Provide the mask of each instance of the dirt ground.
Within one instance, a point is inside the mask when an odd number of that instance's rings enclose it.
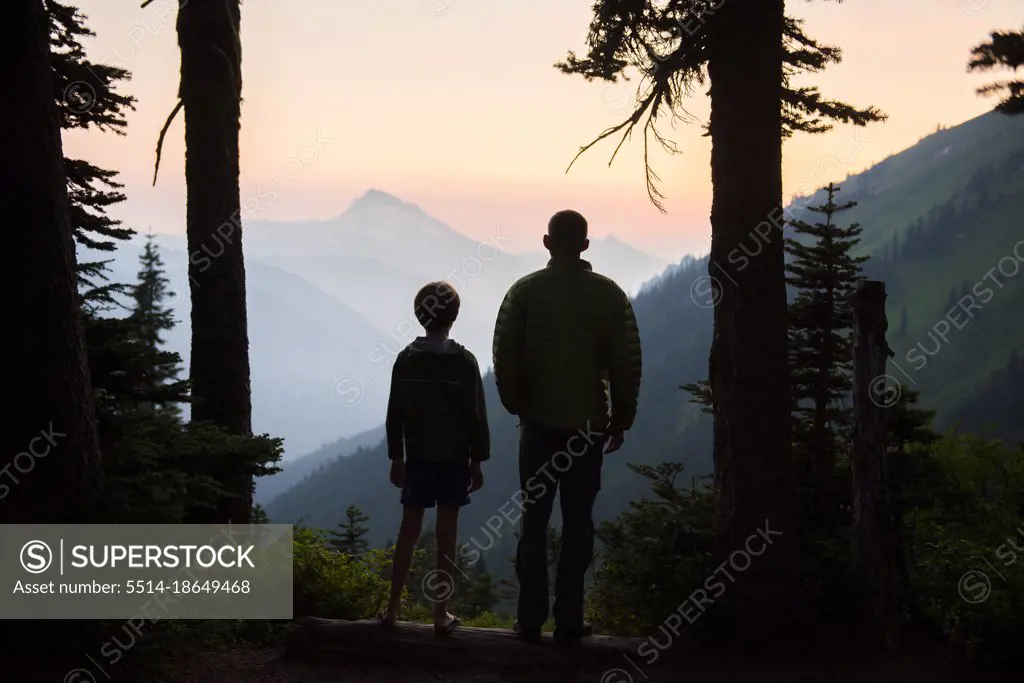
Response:
[[[541,683],[571,681],[578,683],[666,683],[670,681],[685,681],[689,683],[734,683],[745,680],[754,683],[971,683],[998,683],[1024,680],[1024,673],[982,676],[979,672],[959,672],[943,657],[934,653],[904,654],[897,656],[831,658],[823,661],[810,653],[808,658],[746,657],[739,653],[732,657],[689,655],[671,667],[642,671],[631,669],[624,661],[621,669],[581,672],[532,670],[526,671],[485,671],[479,670],[439,671],[411,662],[378,663],[345,661],[299,662],[284,658],[282,650],[235,649],[221,652],[189,655],[175,662],[166,673],[166,683],[472,683]]]

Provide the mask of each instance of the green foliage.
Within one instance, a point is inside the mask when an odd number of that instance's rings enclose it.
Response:
[[[486,563],[482,555],[476,563],[468,565],[459,555],[456,563],[460,574],[455,593],[452,599],[452,609],[461,619],[463,614],[468,618],[473,619],[489,614],[494,610],[498,600],[498,594],[493,577],[487,569]]]
[[[134,110],[135,98],[120,94],[116,88],[131,77],[124,69],[91,62],[86,57],[82,39],[94,36],[77,8],[54,0],[46,0],[46,6],[50,21],[51,72],[53,77],[53,91],[63,130],[95,128],[123,136],[127,125],[127,112]],[[82,160],[65,157],[71,224],[76,243],[100,251],[114,251],[119,241],[128,239],[134,233],[108,214],[108,209],[125,200],[115,171],[102,169]],[[85,311],[90,312],[114,306],[113,294],[123,291],[123,286],[116,283],[105,284],[105,262],[78,262],[77,267]]]
[[[385,604],[390,588],[386,577],[391,565],[391,554],[386,550],[375,549],[358,556],[339,552],[331,547],[327,534],[321,530],[301,529],[294,533],[294,614],[299,615],[317,616],[322,618],[355,619],[371,618]]]
[[[912,447],[907,455],[930,463],[930,476],[919,484],[915,496],[907,502],[904,517],[909,570],[909,611],[938,625],[973,658],[1000,659],[1019,655],[1018,635],[1024,626],[1024,450],[1006,448],[996,441],[950,433],[929,446]]]
[[[250,522],[252,524],[269,524],[271,523],[265,510],[260,503],[255,503],[252,508]]]
[[[679,463],[666,463],[656,466],[630,467],[651,481],[655,498],[631,503],[631,510],[622,514],[617,520],[603,523],[597,532],[601,545],[596,581],[588,596],[588,618],[603,632],[625,635],[648,635],[662,623],[670,611],[684,602],[693,591],[701,586],[714,569],[716,507],[709,488],[692,479],[687,487],[677,484],[685,468]]]
[[[331,538],[330,546],[342,553],[355,556],[365,553],[368,549],[368,541],[364,538],[368,532],[365,522],[369,521],[369,517],[363,514],[361,510],[355,505],[349,505],[346,510],[346,520],[339,524],[339,529],[328,532]]]
[[[979,390],[953,413],[953,422],[970,425],[973,432],[998,438],[1009,444],[1024,442],[1024,425],[1019,417],[1024,414],[1024,360],[1018,350],[1014,348],[1005,367],[992,372]]]
[[[486,628],[498,628],[511,630],[514,626],[515,618],[507,614],[488,612],[483,612],[475,616],[467,619],[462,619],[462,624],[469,627]],[[550,620],[542,626],[542,632],[549,633],[554,630],[554,623]]]

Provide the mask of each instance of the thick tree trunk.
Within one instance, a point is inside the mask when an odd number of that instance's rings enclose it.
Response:
[[[869,281],[861,284],[854,298],[854,419],[852,464],[853,486],[853,520],[852,549],[854,585],[859,592],[866,627],[880,636],[887,647],[894,647],[898,637],[897,577],[902,573],[901,549],[888,489],[886,409],[893,404],[885,374],[888,348],[885,335],[885,290],[883,282]]]
[[[714,400],[715,474],[721,514],[723,554],[742,550],[746,539],[766,525],[782,533],[761,556],[752,557],[750,566],[729,590],[742,633],[754,638],[778,632],[778,621],[794,609],[795,579],[789,384],[787,361],[786,294],[782,232],[781,129],[783,0],[731,0],[717,8],[709,37],[709,66],[711,106],[713,204],[711,213],[712,239],[709,272],[717,292],[709,379]],[[763,244],[759,254],[747,257],[739,248],[742,242]]]
[[[42,0],[13,0],[5,5],[5,20],[0,27],[0,57],[7,66],[4,83],[5,103],[0,109],[0,130],[4,131],[4,151],[0,165],[0,203],[8,235],[5,291],[13,293],[5,325],[5,389],[12,399],[5,411],[0,458],[0,523],[53,523],[83,521],[93,487],[90,481],[99,458],[96,430],[75,274],[76,255],[72,234],[58,115],[53,90],[48,39],[48,23]]]
[[[51,75],[47,17],[41,0],[10,0],[4,4],[4,22],[0,23],[0,60],[6,65],[3,84],[5,99],[0,115],[4,144],[0,167],[0,214],[8,236],[4,291],[10,293],[4,329],[3,377],[10,400],[5,405],[0,454],[0,524],[87,522],[99,452],[75,272],[75,257],[59,123]],[[71,653],[83,651],[74,642],[85,621],[0,621],[4,656],[0,666],[0,680],[56,680],[68,671]],[[17,548],[5,548],[0,552],[17,554]]]
[[[239,192],[239,139],[241,88],[241,60],[239,0],[180,0],[177,28],[181,57],[181,97],[184,104],[186,152],[187,218],[192,334],[190,372],[193,388],[192,420],[212,422],[236,434],[251,434],[251,405],[244,267]],[[224,500],[208,519],[196,521],[248,523],[253,480],[247,475],[226,474],[221,484],[242,497]]]

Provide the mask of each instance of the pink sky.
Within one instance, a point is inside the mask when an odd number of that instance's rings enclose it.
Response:
[[[483,238],[499,229],[538,246],[548,215],[567,206],[587,214],[594,236],[613,234],[667,260],[708,250],[710,205],[709,144],[696,124],[664,129],[686,153],[677,157],[653,156],[667,199],[664,216],[646,200],[638,137],[608,169],[609,144],[587,153],[567,176],[564,171],[579,146],[625,115],[636,86],[599,84],[560,74],[551,65],[570,49],[583,50],[593,0],[486,0],[389,0],[385,2],[249,0],[242,5],[243,74],[242,201],[250,206],[250,219],[326,219],[342,212],[353,199],[373,186],[411,201],[466,235]],[[844,63],[813,79],[828,96],[884,109],[890,121],[863,129],[841,127],[820,136],[799,135],[784,148],[784,182],[787,196],[839,180],[917,142],[940,124],[955,125],[989,110],[994,101],[977,97],[973,89],[994,77],[965,73],[969,50],[992,30],[1021,27],[1020,0],[860,0],[844,4],[789,1],[789,12],[805,19],[811,36],[844,49]],[[144,11],[134,2],[78,0],[97,36],[87,44],[91,58],[128,68],[134,79],[122,89],[139,99],[125,138],[90,131],[64,136],[67,152],[121,172],[128,199],[116,214],[137,230],[184,232],[183,119],[180,115],[167,136],[158,186],[150,187],[156,136],[175,101],[179,57],[174,26],[176,0],[156,0]],[[688,109],[703,121],[708,115],[707,99],[700,93]],[[260,186],[276,188],[272,202],[257,197]]]

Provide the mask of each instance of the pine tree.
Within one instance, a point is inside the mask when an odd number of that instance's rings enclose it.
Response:
[[[829,525],[834,524],[837,496],[850,489],[836,481],[836,467],[840,454],[844,452],[852,408],[843,405],[843,399],[849,394],[852,374],[852,311],[850,299],[862,277],[861,268],[867,257],[856,257],[850,254],[858,242],[861,229],[856,223],[842,229],[834,223],[835,215],[856,206],[856,201],[836,204],[835,195],[841,188],[832,184],[826,187],[827,200],[824,205],[807,208],[823,218],[814,225],[798,220],[791,223],[797,237],[785,240],[790,257],[787,282],[798,290],[789,310],[790,367],[794,424],[794,455],[799,467],[809,478],[810,494],[816,521]]]
[[[280,457],[282,441],[265,436],[253,437],[230,435],[215,426],[183,423],[179,404],[189,402],[188,381],[177,379],[183,370],[179,354],[162,349],[161,333],[172,329],[175,323],[165,304],[168,294],[160,255],[150,240],[140,256],[141,266],[137,283],[128,289],[135,303],[129,316],[122,318],[92,316],[92,324],[87,327],[90,369],[96,397],[96,412],[103,458],[103,490],[96,514],[108,523],[181,523],[192,510],[211,510],[226,493],[219,484],[223,467],[260,476],[278,471],[273,465]]]
[[[990,40],[973,48],[971,54],[972,58],[968,64],[968,71],[986,72],[998,68],[1015,71],[1024,67],[1024,30],[1019,31],[993,31],[990,35]],[[1002,98],[996,106],[995,110],[1008,115],[1016,115],[1024,113],[1024,80],[999,81],[979,88],[977,92],[981,95],[998,95]]]
[[[492,612],[498,601],[498,597],[492,576],[488,571],[484,557],[480,556],[474,563],[468,565],[460,554],[456,559],[459,576],[459,583],[458,590],[454,593],[451,611],[463,618],[474,618],[485,612]]]
[[[127,321],[133,328],[141,352],[147,358],[149,371],[144,379],[143,394],[150,402],[159,403],[162,407],[177,411],[177,404],[189,401],[189,384],[187,380],[179,380],[182,361],[179,354],[160,349],[163,343],[162,334],[173,329],[175,322],[172,310],[163,303],[168,297],[169,280],[165,276],[161,258],[151,235],[147,240],[140,258],[141,268],[138,274],[138,283],[131,289],[135,307]]]
[[[369,530],[364,524],[370,519],[355,505],[349,505],[346,510],[346,520],[338,525],[340,530],[330,530],[329,535],[331,539],[329,545],[343,554],[355,557],[360,556],[368,550],[369,546],[368,542],[365,538]]]
[[[264,508],[260,503],[257,503],[253,506],[250,524],[271,524],[270,520]]]

